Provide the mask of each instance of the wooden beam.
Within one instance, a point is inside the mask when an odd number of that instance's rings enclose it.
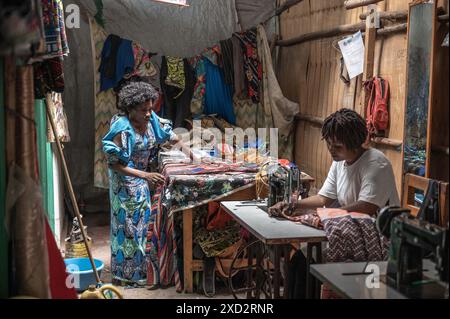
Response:
[[[365,6],[378,3],[384,0],[348,0],[344,2],[344,5],[347,10],[348,10]]]
[[[365,22],[360,22],[362,23],[343,25],[333,28],[327,30],[323,30],[304,34],[300,36],[290,39],[277,41],[277,45],[282,46],[290,46],[317,39],[332,37],[345,34],[349,34],[364,30],[365,26]]]
[[[280,15],[284,12],[289,9],[293,6],[303,1],[304,0],[287,0],[285,3],[278,8],[277,9],[275,13],[276,17],[278,15]]]
[[[373,143],[382,145],[389,146],[397,148],[401,148],[403,146],[403,142],[399,140],[389,139],[390,138],[374,137],[376,138],[372,138],[371,140]]]
[[[402,141],[393,139],[377,137],[372,139],[372,143],[387,146],[396,148],[400,148],[404,145]],[[302,121],[318,126],[323,126],[324,122],[324,119],[315,116],[300,114],[299,114],[294,117],[298,121]]]
[[[448,22],[449,20],[449,14],[446,14],[438,16],[438,21],[441,22]]]
[[[308,115],[298,114],[294,118],[298,121],[303,121],[308,122],[315,125],[322,126],[323,126],[325,120],[319,117],[312,116]]]
[[[402,23],[404,24],[400,24],[392,26],[382,28],[377,30],[377,36],[384,36],[392,33],[403,32],[407,30],[407,23]]]
[[[379,17],[380,19],[393,20],[406,20],[408,16],[408,11],[406,10],[401,10],[397,11],[393,11],[379,12]],[[362,20],[366,20],[366,19],[369,14],[370,13],[365,12],[365,13],[360,14],[359,18]]]

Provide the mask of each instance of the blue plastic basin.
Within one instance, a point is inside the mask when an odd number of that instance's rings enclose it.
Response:
[[[69,281],[75,284],[75,287],[78,292],[84,291],[88,289],[89,285],[96,285],[97,283],[95,275],[90,262],[89,258],[73,258],[71,259],[65,259],[66,268],[66,272],[71,275],[73,275],[73,280]],[[98,273],[101,277],[101,272],[104,267],[104,263],[100,260],[94,259],[94,262]]]

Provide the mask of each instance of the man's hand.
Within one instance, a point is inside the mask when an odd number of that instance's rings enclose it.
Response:
[[[280,217],[284,214],[289,215],[289,204],[285,202],[280,202],[269,208],[268,212],[269,216],[274,217]]]

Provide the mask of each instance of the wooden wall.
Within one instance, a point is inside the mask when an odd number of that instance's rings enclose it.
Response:
[[[300,114],[323,118],[343,107],[354,109],[364,115],[361,90],[361,76],[353,80],[350,85],[346,85],[339,79],[340,69],[340,53],[332,47],[344,36],[316,40],[289,47],[281,47],[278,66],[278,77],[285,96],[300,103]],[[390,112],[391,116],[391,124],[389,132],[389,139],[403,140],[407,46],[406,44],[407,36],[406,31],[378,38],[376,45],[375,64],[375,73],[388,80],[391,86]],[[360,23],[359,15],[364,12],[365,8],[346,10],[344,6],[344,0],[305,0],[286,11],[280,18],[280,31],[282,39],[289,39],[305,33],[333,28],[339,25]],[[326,178],[332,160],[323,141],[321,141],[320,126],[306,121],[297,121],[295,159],[302,169],[316,178],[316,187],[320,188]],[[401,195],[402,167],[402,150],[380,145],[375,146],[385,153],[392,163],[396,177],[397,186]],[[394,11],[408,9],[409,0],[386,0],[378,4],[379,10]]]

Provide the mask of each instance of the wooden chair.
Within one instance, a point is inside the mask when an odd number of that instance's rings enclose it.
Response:
[[[420,209],[420,207],[415,206],[415,194],[417,190],[423,191],[425,195],[429,185],[430,179],[410,174],[405,174],[404,189],[402,205],[405,208],[410,209],[413,216],[417,216]],[[446,227],[449,220],[449,183],[439,182],[440,204],[439,202],[440,216],[440,226]]]

